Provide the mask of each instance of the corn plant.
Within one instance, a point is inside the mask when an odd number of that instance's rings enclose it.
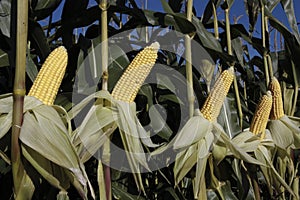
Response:
[[[300,138],[299,100],[298,96],[299,74],[300,35],[295,12],[296,1],[274,1],[248,0],[243,2],[228,0],[191,1],[169,0],[142,2],[133,0],[115,1],[90,0],[76,1],[39,0],[14,4],[12,0],[0,2],[0,62],[0,184],[1,198],[32,199],[278,199],[299,199],[299,179],[298,170]],[[281,3],[287,22],[283,23],[272,14]],[[245,8],[241,23],[231,20],[237,13],[236,7]],[[21,18],[26,22],[16,24],[15,18]],[[24,76],[25,56],[26,60],[26,82]],[[28,23],[28,30],[19,29]],[[250,26],[245,28],[246,18]],[[125,153],[118,157],[118,151]],[[279,33],[278,39],[273,30]]]

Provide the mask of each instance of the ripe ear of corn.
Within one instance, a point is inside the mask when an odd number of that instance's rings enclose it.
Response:
[[[223,71],[219,77],[218,78],[214,86],[204,104],[201,110],[201,112],[206,119],[210,121],[215,121],[217,118],[219,114],[222,107],[224,101],[226,97],[234,78],[234,69],[235,68],[231,67],[228,69]]]
[[[47,58],[41,68],[27,96],[31,96],[35,97],[47,105],[53,105],[55,99],[63,78],[64,76],[67,64],[68,57],[66,49],[62,46],[60,46],[52,51]]]
[[[160,43],[156,42],[150,45],[137,54],[136,56],[127,68],[121,77],[116,84],[112,92],[112,95],[115,99],[127,102],[133,102],[140,88],[144,82],[146,78],[150,72],[155,63],[157,58],[157,53],[159,48],[159,44]]]
[[[280,85],[277,79],[278,78],[273,77],[270,83],[269,88],[272,93],[273,100],[272,107],[270,115],[270,119],[275,120],[279,119],[284,116],[284,112],[283,105],[281,89]]]
[[[267,92],[260,100],[256,108],[256,110],[250,125],[250,131],[256,135],[262,133],[263,135],[266,128],[270,113],[272,106],[272,96],[270,91],[267,91]]]

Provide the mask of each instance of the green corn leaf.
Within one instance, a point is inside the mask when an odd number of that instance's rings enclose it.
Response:
[[[112,190],[113,196],[117,198],[118,199],[135,200],[145,200],[145,198],[140,196],[134,195],[133,195],[128,192],[123,188],[122,187],[122,186],[118,184],[113,182],[112,185]]]
[[[1,125],[0,134],[0,139],[4,137],[7,132],[8,132],[12,125],[12,112],[7,113],[9,114],[4,114],[0,115],[0,127]]]
[[[26,64],[26,72],[31,81],[31,82],[35,82],[34,81],[38,73],[38,71],[37,67],[34,62],[31,56],[29,48],[31,47],[28,47],[27,49]]]
[[[1,67],[5,67],[9,66],[9,61],[8,54],[2,50],[0,48],[0,69]]]
[[[285,181],[279,174],[275,168],[274,167],[271,161],[271,156],[269,152],[265,146],[260,145],[256,153],[255,151],[256,158],[257,156],[259,160],[262,161],[267,164],[267,165],[270,169],[270,173],[272,173],[270,178],[270,180],[272,176],[272,180],[273,179],[279,183],[276,184],[282,185],[288,192],[294,196],[295,196],[294,192],[293,191],[290,187]],[[256,155],[261,154],[259,157]],[[265,175],[267,174],[266,172]]]
[[[218,52],[222,52],[222,48],[220,43],[219,42],[213,35],[213,34],[207,31],[204,26],[201,22],[197,17],[193,17],[192,20],[192,22],[196,28],[196,32],[202,43],[204,47],[211,49]]]
[[[0,3],[0,12],[2,16],[0,18],[0,29],[3,34],[7,37],[9,38],[11,37],[10,33],[11,27],[11,2],[13,1],[9,0],[2,0]]]

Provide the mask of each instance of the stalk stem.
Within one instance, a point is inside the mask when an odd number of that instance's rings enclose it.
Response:
[[[186,35],[185,38],[185,45],[186,49],[185,51],[186,67],[187,85],[187,91],[189,106],[189,117],[191,118],[194,114],[194,103],[195,99],[193,89],[193,85],[192,60],[191,43],[191,39],[189,35]],[[190,21],[192,21],[192,14],[193,0],[188,0],[187,3],[187,19]]]
[[[268,64],[267,56],[265,53],[263,57],[264,67],[265,72],[266,84],[267,88],[268,87],[270,80],[269,71],[268,67],[269,69]]]
[[[271,57],[269,52],[266,56],[267,56],[267,60],[269,73],[270,80],[271,80],[274,74],[273,73],[273,69]],[[264,17],[265,25],[265,32],[268,33],[268,38],[270,37],[269,34],[268,21],[268,17],[266,16]]]
[[[102,0],[99,6],[102,11],[101,12],[101,42],[102,70],[102,90],[108,91],[108,20],[107,16],[108,2],[107,0]],[[104,175],[105,181],[105,188],[106,200],[111,200],[111,176],[109,164],[110,162],[110,139],[108,139],[105,143],[103,147],[103,155],[105,158],[107,162],[107,164],[103,164]],[[103,104],[104,106],[105,102],[102,102]]]
[[[21,187],[22,179],[25,173],[24,167],[21,161],[21,152],[19,142],[20,129],[22,125],[23,119],[23,109],[25,92],[25,81],[26,59],[27,38],[28,26],[28,1],[21,0],[17,0],[16,12],[17,14],[16,37],[16,52],[15,56],[16,61],[16,65],[13,94],[13,114],[11,146],[11,153],[12,169],[14,188],[15,194],[17,194]]]
[[[243,124],[243,115],[242,110],[241,103],[240,99],[238,86],[236,76],[234,76],[233,84],[235,93],[237,106],[239,118],[240,126],[242,130]],[[231,43],[230,23],[229,16],[229,9],[225,9],[225,13],[226,27],[226,31],[227,43],[228,53],[229,55],[233,55]],[[231,66],[233,66],[232,64]]]
[[[266,47],[266,34],[265,36],[266,28],[265,13],[264,6],[262,2],[262,1],[260,2],[261,6],[261,28],[262,40],[262,44],[265,49]],[[270,80],[268,65],[267,58],[267,54],[268,53],[264,52],[263,57],[264,62],[264,66],[266,82],[266,86],[268,87]]]
[[[262,34],[261,32],[262,36],[262,41],[263,47],[266,47],[266,43],[265,32],[265,20],[264,7],[262,2],[261,5],[261,24]]]
[[[230,55],[234,54],[232,52],[231,40],[230,25],[229,13],[229,9],[225,9],[225,13],[226,27],[226,36],[227,42],[228,54]]]
[[[249,164],[248,166],[247,164],[248,171],[249,169],[249,174],[251,181],[254,192],[255,200],[259,200],[261,199],[260,194],[260,190],[258,182],[257,171],[257,166],[253,164]]]
[[[272,64],[273,66],[271,57],[268,53],[267,58],[269,69],[269,73],[270,79],[274,76],[273,69],[273,68]]]
[[[107,90],[108,86],[108,42],[107,37],[108,39],[108,34],[107,13],[107,9],[108,5],[107,0],[102,0],[99,6],[102,10],[101,15],[101,45],[102,67],[102,90]]]

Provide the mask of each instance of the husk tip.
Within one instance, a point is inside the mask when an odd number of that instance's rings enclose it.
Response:
[[[149,46],[156,50],[159,50],[160,46],[161,45],[157,42],[154,42]]]
[[[278,81],[276,77],[274,75],[271,79],[271,81],[276,81],[277,80]]]
[[[234,67],[232,66],[228,68],[228,71],[233,74],[234,74]]]
[[[272,94],[270,90],[269,89],[266,93],[267,96],[270,97],[272,96]]]

